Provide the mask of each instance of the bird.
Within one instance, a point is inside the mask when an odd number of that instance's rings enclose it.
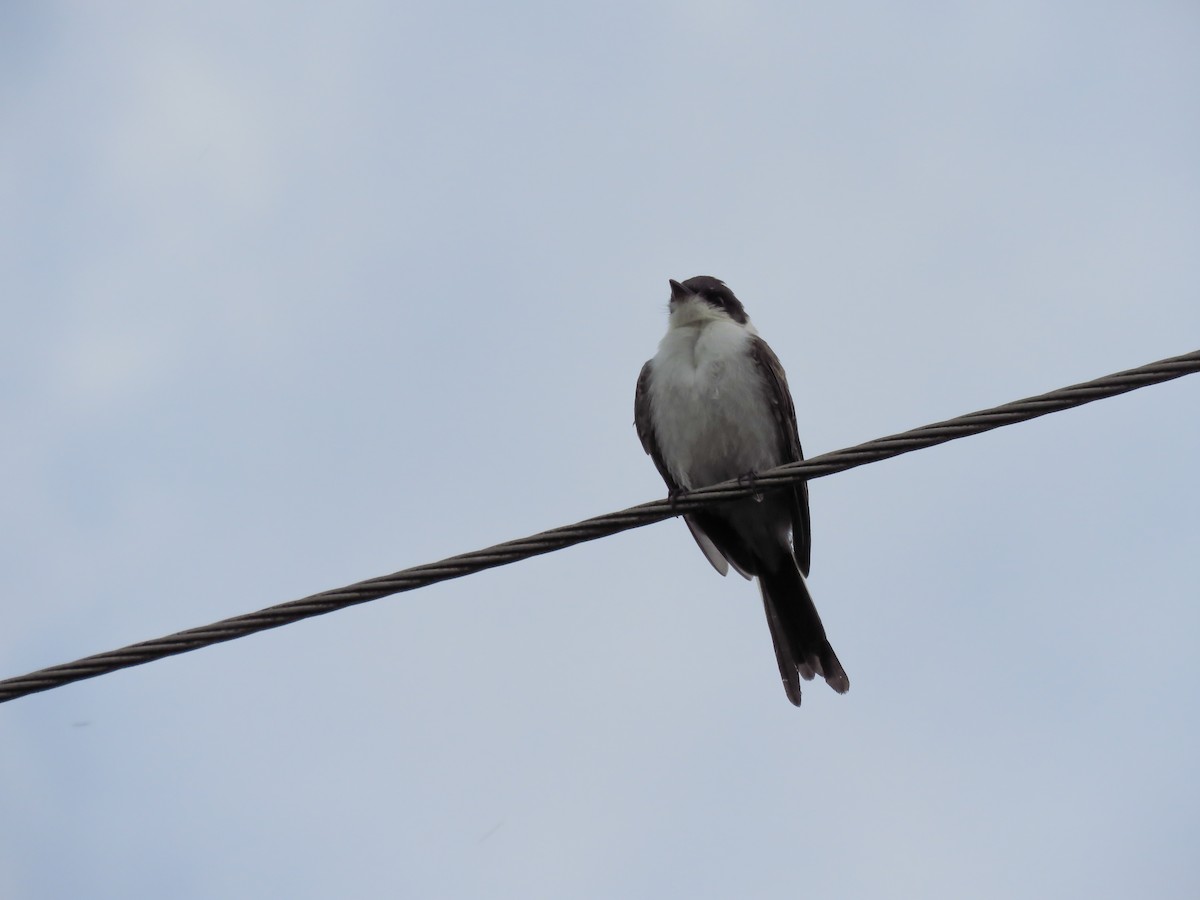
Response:
[[[724,282],[712,276],[696,276],[680,282],[671,278],[667,330],[654,355],[641,369],[635,393],[635,428],[644,450],[652,459],[673,498],[705,486],[733,479],[752,479],[757,472],[803,459],[793,401],[781,361],[754,327],[741,302]],[[781,679],[789,702],[801,705],[801,681],[821,676],[835,692],[846,693],[850,681],[828,639],[806,582],[811,563],[811,534],[807,482],[799,482],[792,486],[690,512],[682,517],[705,557],[723,577],[731,567],[747,579],[757,578]]]

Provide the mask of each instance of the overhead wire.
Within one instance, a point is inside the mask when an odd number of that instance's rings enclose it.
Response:
[[[1054,413],[1200,371],[1200,350],[917,428],[758,473],[753,478],[728,481],[671,498],[645,503],[479,550],[472,551],[251,612],[0,681],[0,703],[270,629],[392,595],[504,565],[663,520],[701,508],[754,495],[983,432]]]

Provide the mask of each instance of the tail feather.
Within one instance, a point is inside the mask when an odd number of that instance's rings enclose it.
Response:
[[[849,679],[829,642],[807,585],[793,561],[788,557],[775,571],[759,573],[759,581],[780,674],[788,699],[798,707],[801,702],[800,679],[811,680],[819,674],[838,694],[849,690]]]

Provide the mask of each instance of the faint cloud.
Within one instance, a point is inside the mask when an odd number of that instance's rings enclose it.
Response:
[[[159,35],[165,39],[137,45],[144,48],[143,54],[130,60],[124,95],[112,118],[109,132],[100,139],[110,175],[122,188],[136,192],[147,207],[160,207],[182,193],[245,215],[261,212],[273,199],[278,183],[272,172],[270,142],[266,129],[259,124],[263,117],[244,81],[230,79],[217,59],[205,55],[171,35]]]
[[[51,380],[54,392],[61,401],[74,408],[89,411],[102,411],[131,402],[160,384],[173,364],[175,341],[165,334],[156,334],[153,329],[113,325],[75,331],[56,345],[53,352]]]

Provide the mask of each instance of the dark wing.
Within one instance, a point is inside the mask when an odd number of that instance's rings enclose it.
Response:
[[[784,370],[778,358],[766,342],[756,335],[751,342],[751,356],[762,374],[768,397],[778,428],[781,458],[786,462],[802,461],[804,457],[798,434],[795,410]],[[800,482],[792,490],[793,550],[796,561],[802,573],[807,576],[810,568],[811,546],[810,515],[807,482]]]
[[[649,387],[652,374],[652,366],[649,360],[643,367],[639,376],[635,396],[635,427],[645,452],[650,455],[666,485],[671,496],[681,493],[681,488],[672,476],[663,459],[652,425]],[[697,544],[715,569],[723,576],[727,574],[729,564],[724,554],[691,516],[684,516],[684,520]],[[745,577],[750,577],[742,568],[736,568]]]
[[[635,397],[635,428],[645,452],[650,455],[661,476],[666,484],[671,495],[680,494],[680,487],[673,478],[663,460],[652,426],[650,407],[650,393],[649,389],[652,366],[650,360],[643,367],[638,379]]]

